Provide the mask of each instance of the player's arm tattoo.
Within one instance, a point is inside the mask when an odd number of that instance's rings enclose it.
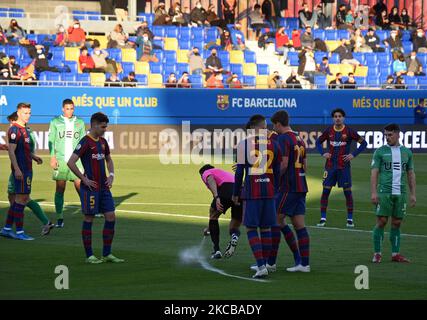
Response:
[[[214,198],[216,198],[218,196],[217,187],[216,183],[212,175],[209,175],[207,178],[207,182],[209,190],[212,192]]]

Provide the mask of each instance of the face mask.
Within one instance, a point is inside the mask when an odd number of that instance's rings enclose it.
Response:
[[[72,26],[76,29],[79,28],[79,24],[74,24],[74,26]]]
[[[148,41],[148,37],[143,37],[144,42],[145,41]]]
[[[3,75],[6,79],[8,77],[8,73],[6,72],[4,72]]]
[[[59,31],[59,32],[63,33],[65,31],[64,28],[60,28]]]
[[[170,76],[171,81],[172,80],[175,80],[175,76]]]
[[[418,38],[419,37],[423,37],[423,33],[417,33]]]
[[[392,39],[393,38],[396,38],[396,34],[391,34]]]
[[[37,52],[39,54],[41,54],[43,51],[40,49],[38,49]]]
[[[200,5],[199,3],[196,7],[199,9],[203,8],[202,7],[201,3]]]
[[[96,50],[93,52],[97,55],[100,55],[101,51],[100,50]]]
[[[222,78],[224,77],[220,76],[216,78],[218,79],[216,80],[222,81],[224,79]]]
[[[411,59],[414,60],[416,59],[416,56],[411,56]]]
[[[233,78],[232,80],[233,82],[237,82],[238,79],[237,78]]]

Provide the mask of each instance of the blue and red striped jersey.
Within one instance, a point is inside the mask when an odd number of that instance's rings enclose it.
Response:
[[[325,141],[327,141],[327,148],[325,152],[331,153],[331,158],[326,160],[325,168],[330,169],[342,169],[350,166],[350,161],[344,163],[343,156],[349,154],[351,146],[352,141],[355,141],[359,143],[363,143],[364,139],[355,131],[349,127],[345,126],[340,130],[336,130],[335,126],[328,127],[316,141],[316,145],[318,149],[323,150],[321,145]],[[361,145],[358,150],[357,154],[364,149]]]
[[[29,129],[18,124],[19,123],[15,123],[8,129],[8,144],[16,144],[15,154],[17,161],[19,167],[22,173],[28,173],[32,172],[31,142],[30,133]],[[11,170],[14,171],[13,165]]]
[[[238,161],[235,176],[235,181],[233,194],[241,196],[242,199],[264,199],[273,198],[278,187],[280,176],[280,169],[281,153],[277,142],[262,136],[253,136],[241,141],[238,147],[237,159]],[[240,193],[243,181],[244,176],[244,184],[243,189]]]
[[[288,163],[286,171],[281,176],[280,188],[279,190],[283,192],[308,192],[305,170],[306,146],[304,142],[296,132],[292,131],[289,131],[278,136],[278,143],[281,149],[282,156],[288,158]]]
[[[97,187],[95,191],[105,190],[109,188],[106,185],[107,176],[106,175],[106,165],[105,158],[110,154],[110,150],[107,142],[102,136],[96,139],[88,134],[81,139],[74,152],[74,153],[78,155],[81,160],[85,172],[85,176],[89,179],[94,181],[97,183]]]

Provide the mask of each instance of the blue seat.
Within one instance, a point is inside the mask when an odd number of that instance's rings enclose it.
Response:
[[[65,60],[65,54],[64,47],[54,47],[48,52],[52,53],[52,59],[59,60]]]
[[[299,25],[299,19],[297,18],[286,18],[286,23],[289,29],[293,30],[294,29],[298,29]]]
[[[366,78],[366,77],[355,76],[355,78],[354,76],[357,85],[356,87],[366,86],[367,79]]]
[[[157,63],[151,62],[149,63],[150,69],[150,73],[159,74],[161,74],[163,70],[163,65],[161,63]]]
[[[380,85],[380,80],[378,76],[368,76],[367,79],[367,85],[371,87],[375,87]]]
[[[192,34],[191,38],[193,39],[197,39],[204,40],[204,28],[200,27],[192,27],[191,30],[191,34]]]
[[[409,30],[405,30],[401,31],[402,36],[401,40],[404,41],[410,41],[412,36],[411,33],[411,31]]]
[[[194,38],[192,41],[192,48],[195,47],[199,49],[199,50],[203,50],[204,45],[204,43],[205,45],[204,40],[202,40],[198,38]]]
[[[393,73],[392,67],[391,65],[389,66],[380,67],[380,74],[381,76],[385,76],[392,75]]]
[[[31,60],[31,58],[27,50],[25,49],[27,48],[22,48],[20,51],[20,56],[15,56],[16,59],[25,60]]]
[[[244,52],[244,59],[246,63],[256,63],[256,56],[255,52],[247,50],[245,51]]]
[[[167,64],[175,64],[177,60],[177,58],[176,51],[169,50],[165,50],[167,51],[164,51],[164,57],[163,61]]]
[[[414,90],[418,89],[418,82],[417,77],[403,76],[408,89],[410,89]]]
[[[392,57],[391,57],[390,53],[382,52],[378,52],[380,53],[377,53],[378,60],[380,64],[384,63],[391,64]]]
[[[57,86],[62,84],[58,83],[61,81],[61,77],[60,73],[48,72],[46,72],[47,76],[47,81],[51,81],[55,83],[53,85]]]
[[[239,74],[243,74],[243,68],[242,64],[230,64],[230,71],[233,73]]]
[[[38,44],[42,44],[48,42],[52,42],[53,40],[51,35],[47,34],[37,34],[36,37],[36,41]]]
[[[78,66],[76,61],[64,61],[64,67],[65,65],[68,66],[70,69],[70,74],[73,74],[74,75],[78,73]]]
[[[331,57],[329,59],[329,63],[332,64],[340,64],[340,60],[339,55],[338,53],[332,53]]]
[[[316,64],[320,64],[322,61],[323,57],[327,57],[328,54],[326,52],[316,51],[314,52],[314,56]]]
[[[26,39],[30,41],[33,41],[37,43],[37,35],[35,34],[27,34]]]
[[[118,62],[121,62],[122,60],[122,53],[121,49],[117,48],[109,48],[111,49],[107,49],[107,50],[109,54],[109,58],[114,60]]]
[[[191,87],[199,89],[199,88],[203,88],[203,80],[201,75],[197,75],[193,74],[195,75],[190,75],[189,79],[191,83]]]
[[[85,11],[75,10],[72,11],[73,17],[73,19],[82,20],[87,20],[87,16],[85,15]]]
[[[41,86],[51,86],[52,84],[52,82],[48,82],[47,79],[47,72],[41,72],[38,76],[38,82],[39,80],[38,85]]]
[[[2,52],[6,54],[6,46],[4,46],[0,45],[0,52]]]
[[[389,33],[385,30],[377,30],[375,33],[379,38],[381,42],[388,38],[389,37]]]
[[[269,69],[269,65],[267,64],[257,64],[257,74],[260,75],[268,75],[270,74]]]
[[[165,31],[165,27],[161,26],[153,26],[152,29],[153,34],[158,37],[163,37],[161,38],[165,37],[166,32]]]
[[[293,66],[298,66],[299,64],[298,52],[289,52],[288,55],[288,60],[290,61],[290,65]]]
[[[84,73],[82,74],[77,74],[76,81],[81,83],[82,86],[89,86],[90,84],[90,75],[88,74]]]
[[[206,41],[207,43],[211,42],[215,42],[217,38],[218,40],[219,34],[218,29],[214,27],[212,27],[207,29],[205,35],[206,33]]]
[[[255,87],[256,85],[256,77],[254,76],[243,76],[243,82],[244,86],[246,86]]]
[[[155,54],[155,55],[159,60],[161,63],[164,59],[164,52],[163,50],[155,49],[154,51],[153,49],[153,54]]]
[[[19,59],[21,51],[21,48],[18,46],[8,46],[6,47],[7,55],[10,56],[14,56],[18,59]]]
[[[378,59],[376,53],[366,53],[365,56],[366,63],[368,67],[373,66],[379,65],[378,64]]]
[[[354,52],[353,55],[353,57],[357,60],[363,65],[367,64],[366,63],[364,54],[359,52]]]
[[[163,50],[164,46],[164,40],[162,39],[153,39],[153,44],[162,48]]]
[[[142,17],[137,19],[139,20],[137,21],[146,21],[150,27],[154,21],[154,14],[149,14],[141,12],[138,12],[138,16]]]
[[[176,71],[178,75],[182,75],[183,72],[187,72],[188,74],[190,72],[189,68],[189,64],[187,63],[177,63],[176,67]]]
[[[325,30],[321,29],[317,29],[313,30],[313,38],[315,39],[319,38],[318,39],[324,40],[326,37]]]
[[[314,78],[314,83],[318,89],[327,89],[326,80],[327,82],[327,77],[323,75],[316,75]]]
[[[325,34],[326,40],[338,40],[338,34],[337,30],[325,30]]]
[[[16,8],[9,8],[9,17],[12,18],[23,18],[25,17],[24,13],[24,9]]]
[[[176,65],[174,64],[166,64],[163,69],[163,71],[165,75],[169,75],[171,73],[176,73]]]
[[[147,75],[136,75],[135,78],[138,82],[138,84],[143,85],[148,85],[148,79]]]
[[[419,77],[418,80],[418,84],[420,89],[425,89],[423,90],[427,89],[427,77]]]
[[[225,62],[221,62],[222,66],[224,70],[230,71],[230,65],[229,61],[223,61]]]
[[[402,44],[404,49],[404,53],[408,54],[413,50],[413,46],[412,42],[408,41],[402,41]]]
[[[425,53],[417,53],[417,57],[423,66],[427,64],[427,54]]]
[[[379,76],[377,75],[381,72],[379,72],[379,68],[376,66],[371,66],[373,67],[368,67],[368,77],[371,76]]]
[[[347,30],[338,30],[338,38],[341,39],[349,39],[350,35],[349,31]]]
[[[191,41],[189,40],[185,40],[179,39],[178,43],[179,49],[184,50],[188,50],[192,49],[191,45]]]
[[[131,72],[134,72],[135,70],[135,68],[134,63],[130,62],[122,62],[121,64],[122,66],[123,72],[126,76],[127,75]]]
[[[221,61],[222,64],[226,63],[230,61],[230,57],[229,57],[230,55],[228,51],[218,51],[218,56]]]
[[[2,17],[6,18],[8,16],[8,12],[6,11],[0,11],[0,17]]]
[[[191,40],[191,28],[187,27],[180,27],[178,31],[179,35],[179,39],[187,41],[187,40]]]
[[[74,74],[66,73],[62,73],[61,76],[61,81],[63,81],[65,86],[76,86],[77,84],[76,80],[77,76]]]
[[[166,37],[171,38],[178,38],[178,28],[175,26],[167,26],[166,29]]]
[[[101,20],[100,12],[96,11],[87,11],[86,13],[88,16],[88,20]]]

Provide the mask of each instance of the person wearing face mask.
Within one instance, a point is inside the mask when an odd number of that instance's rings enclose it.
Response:
[[[53,54],[49,53],[49,48],[47,45],[46,47],[42,45],[37,45],[33,47],[30,47],[28,51],[30,56],[34,59],[34,63],[35,71],[39,73],[41,72],[48,71],[53,72],[70,71],[59,67],[53,67],[49,65],[49,62]]]
[[[154,12],[155,14],[154,20],[156,20],[161,16],[167,15],[167,11],[165,9],[165,5],[164,0],[161,0],[156,8]]]
[[[149,39],[148,35],[145,31],[142,36],[138,36],[136,41],[137,49],[137,60],[140,61],[152,62],[156,62],[160,61],[158,59],[153,52],[153,47],[152,43]]]
[[[245,39],[245,37],[242,31],[241,30],[241,25],[240,23],[236,23],[233,28],[230,29],[231,39],[233,44],[233,48],[236,50],[246,50]]]
[[[361,10],[357,12],[357,16],[354,23],[354,27],[357,29],[364,30],[368,30],[369,26],[369,18],[367,14],[366,14],[364,10]]]
[[[189,63],[190,73],[192,74],[196,74],[200,75],[204,72],[205,66],[203,60],[199,52],[199,48],[195,47],[194,46],[193,50],[188,53]]]
[[[346,6],[342,4],[342,5],[339,6],[339,9],[336,14],[336,25],[337,29],[344,30],[348,28],[348,26],[346,23]]]
[[[399,28],[401,25],[402,27],[402,21],[398,11],[398,9],[397,7],[393,7],[389,15],[389,19],[392,28]]]
[[[417,53],[416,51],[412,51],[410,55],[406,58],[407,71],[407,75],[410,76],[423,76],[427,75],[423,72],[423,68],[422,65],[420,61],[417,57]]]
[[[75,19],[73,22],[73,25],[68,28],[68,41],[67,46],[76,47],[82,47],[85,43],[86,38],[86,34],[84,30],[81,28],[79,20]]]
[[[216,12],[215,6],[212,4],[210,4],[208,8],[207,15],[207,20],[210,25],[210,26],[214,26],[219,27],[223,30],[227,27],[227,24],[225,20],[219,18]]]
[[[356,84],[357,84],[355,80],[353,72],[348,74],[348,78],[344,83],[344,89],[356,89]]]
[[[293,69],[290,75],[286,81],[286,88],[289,89],[302,89],[302,86],[300,82],[297,77],[298,75]]]
[[[397,59],[404,51],[403,46],[400,35],[399,34],[397,30],[392,30],[390,34],[390,37],[384,40],[383,43],[384,43],[386,47],[390,47],[391,50],[393,55],[393,59]]]
[[[407,88],[406,84],[405,86],[405,81],[403,77],[401,76],[397,76],[395,82],[395,87],[394,85],[395,89],[397,89],[406,90]]]
[[[172,24],[178,26],[185,26],[187,25],[185,21],[181,7],[180,2],[176,2],[170,7],[169,12],[169,16],[172,17]]]
[[[217,55],[217,51],[216,49],[212,49],[211,51],[211,55],[206,59],[206,66],[207,70],[206,75],[206,79],[208,79],[212,77],[213,73],[222,73],[223,69],[221,61]]]
[[[97,68],[95,67],[95,63],[91,55],[88,54],[88,49],[85,47],[83,47],[80,54],[79,59],[79,65],[80,69],[83,73],[98,72],[105,72],[103,68]]]
[[[116,73],[112,73],[109,78],[105,81],[104,86],[105,87],[122,87],[123,85],[123,84],[117,76],[117,74]]]
[[[235,0],[223,0],[221,1],[222,5],[222,9],[223,15],[225,22],[225,24],[234,24],[235,20],[236,13],[237,1]]]
[[[400,55],[393,63],[393,73],[397,75],[398,76],[405,75],[407,72],[407,67],[404,56],[405,55],[401,54]]]
[[[407,30],[411,29],[415,29],[416,27],[416,25],[408,14],[408,12],[406,8],[403,8],[401,12],[401,19],[403,28]]]
[[[209,26],[209,22],[207,20],[207,14],[206,10],[202,7],[202,5],[200,1],[198,1],[193,9],[190,14],[191,21],[199,26]]]
[[[168,80],[167,78],[165,85],[165,88],[176,88],[177,86],[177,79],[175,74],[173,73],[172,73],[168,76]]]
[[[181,77],[178,81],[177,86],[179,88],[191,88],[191,82],[189,78],[189,74],[187,72],[183,72],[183,73]]]
[[[340,62],[343,64],[350,64],[354,66],[356,66],[360,65],[360,62],[356,59],[354,57],[352,53],[353,48],[350,41],[346,39],[341,39],[341,45],[336,48],[332,53],[337,53],[339,54]]]
[[[222,73],[215,73],[215,75],[210,77],[207,81],[206,83],[206,87],[209,88],[213,89],[216,88],[224,88],[223,80],[223,76]]]
[[[391,23],[389,19],[389,17],[386,10],[385,10],[381,12],[381,13],[377,18],[376,22],[377,26],[381,28],[383,30],[390,30],[391,28]]]
[[[114,29],[109,35],[108,37],[109,41],[108,40],[107,48],[128,48],[132,46],[128,43],[129,34],[125,33],[121,24],[117,24]]]
[[[229,88],[235,89],[239,89],[243,88],[243,86],[241,82],[238,78],[238,75],[234,73],[228,79],[227,77],[226,83],[228,84]]]
[[[2,27],[0,25],[0,45],[4,45],[8,44],[8,40],[6,35],[5,32],[4,32]]]
[[[20,76],[18,74],[20,69],[20,65],[16,63],[16,59],[15,56],[10,56],[9,59],[9,75],[11,78],[12,79],[19,80],[20,78]]]
[[[330,82],[328,86],[328,89],[343,89],[342,75],[341,73],[337,73],[335,79]]]
[[[0,85],[8,85],[8,82],[13,79],[10,76],[9,69],[8,69],[5,68],[0,70]]]
[[[284,88],[284,85],[278,71],[274,71],[268,78],[268,87],[271,89],[279,89]]]
[[[220,37],[221,45],[222,50],[227,51],[231,51],[232,49],[232,43],[229,31],[225,29],[224,30]]]
[[[313,28],[317,23],[317,12],[312,12],[310,11],[307,3],[304,3],[302,8],[298,13],[300,25],[300,28],[305,28],[309,27]]]
[[[312,35],[312,31],[311,27],[307,27],[304,33],[301,37],[301,45],[304,47],[309,47],[314,48],[315,44],[315,42]]]
[[[427,53],[427,40],[424,32],[422,28],[418,28],[412,38],[413,46],[413,50],[417,52],[418,53]]]
[[[380,46],[380,41],[379,37],[375,34],[375,30],[373,28],[369,28],[367,34],[365,35],[365,39],[366,45],[370,47],[371,48],[373,52],[384,52],[385,50],[384,48]]]
[[[20,41],[25,39],[26,35],[26,33],[23,28],[20,27],[17,21],[18,20],[12,19],[10,22],[9,27],[6,31],[6,36],[10,45],[19,44]]]
[[[54,46],[58,46],[65,47],[68,41],[68,35],[63,25],[58,25]]]

